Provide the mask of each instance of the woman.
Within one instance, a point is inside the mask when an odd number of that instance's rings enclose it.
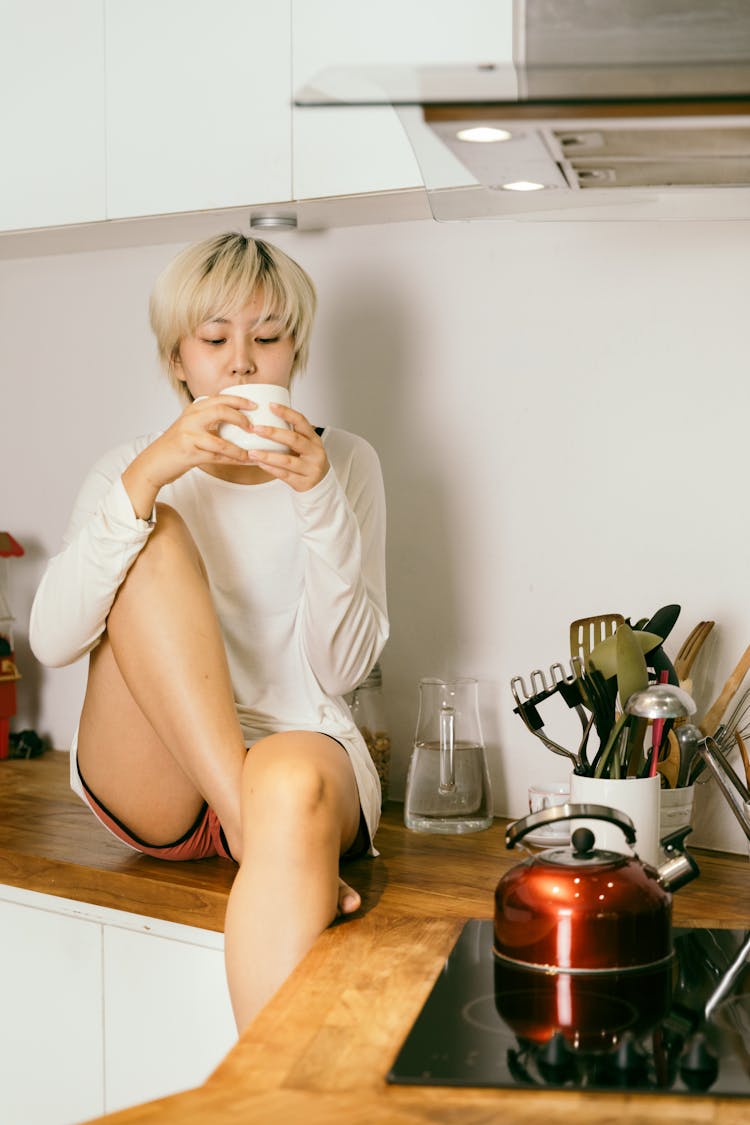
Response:
[[[315,303],[314,287],[305,272],[279,249],[239,234],[225,234],[184,250],[159,278],[151,300],[151,320],[164,368],[187,405],[168,430],[123,444],[103,457],[82,485],[61,552],[50,561],[31,610],[31,645],[40,661],[58,667],[90,654],[86,696],[71,753],[71,785],[106,828],[139,852],[172,860],[221,855],[239,863],[226,914],[225,941],[228,980],[238,1029],[245,1027],[339,911],[349,913],[360,906],[359,894],[338,879],[339,858],[371,852],[381,804],[377,774],[343,699],[367,674],[388,638],[384,565],[385,512],[381,473],[376,454],[364,440],[337,429],[316,430],[300,411],[279,404],[271,408],[291,429],[254,426],[245,413],[249,401],[230,392],[238,384],[268,383],[287,388],[306,360]],[[218,435],[222,422],[283,442],[290,452],[247,451]]]

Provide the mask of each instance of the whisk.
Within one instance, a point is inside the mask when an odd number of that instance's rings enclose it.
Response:
[[[714,735],[714,739],[719,745],[725,755],[731,751],[736,744],[735,736],[737,732],[744,739],[750,736],[750,687],[743,692],[728,718],[718,728]]]
[[[750,739],[750,687],[739,696],[737,702],[728,717],[715,731],[712,741],[723,757],[728,758],[737,746],[736,736],[738,733],[743,740]],[[695,781],[705,768],[705,762],[702,758],[698,757],[693,760],[692,767],[690,771],[689,782]]]

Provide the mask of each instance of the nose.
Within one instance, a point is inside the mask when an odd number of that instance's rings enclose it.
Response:
[[[244,377],[253,374],[256,370],[256,366],[250,342],[244,339],[238,339],[235,344],[232,356],[232,375]]]

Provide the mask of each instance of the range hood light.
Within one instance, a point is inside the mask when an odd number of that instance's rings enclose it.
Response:
[[[504,129],[482,126],[478,126],[461,130],[456,133],[457,139],[462,141],[476,143],[495,143],[509,140],[513,136],[510,132]]]
[[[541,190],[545,189],[547,185],[538,182],[526,181],[516,181],[499,185],[501,190],[527,192]]]

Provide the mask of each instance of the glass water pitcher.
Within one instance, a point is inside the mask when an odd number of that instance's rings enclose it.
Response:
[[[493,814],[490,782],[479,716],[477,680],[470,678],[451,680],[424,678],[419,683],[419,711],[414,744],[407,777],[404,818],[407,827],[414,830],[433,833],[462,834],[483,830],[491,827]]]

